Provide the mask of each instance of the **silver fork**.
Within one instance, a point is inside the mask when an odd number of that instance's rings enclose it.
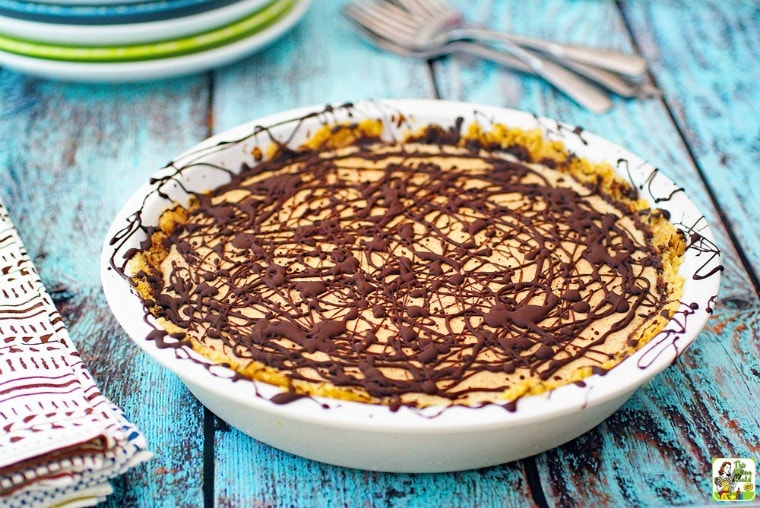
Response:
[[[414,15],[429,22],[431,31],[439,33],[446,32],[449,39],[469,39],[479,41],[509,41],[526,48],[533,49],[560,59],[573,61],[632,77],[641,77],[646,71],[646,61],[638,55],[563,43],[512,34],[469,25],[465,21],[464,16],[445,0],[392,0]]]
[[[415,16],[407,9],[384,0],[362,1],[349,2],[344,8],[344,14],[366,30],[395,44],[411,50],[432,50],[439,49],[457,38],[449,38],[427,19]],[[535,74],[541,77],[584,107],[595,113],[605,112],[612,107],[612,102],[598,87],[571,71],[530,51],[526,50],[507,40],[500,40],[511,56],[520,61]]]
[[[522,61],[505,52],[496,50],[484,44],[463,40],[453,40],[439,47],[421,50],[399,45],[369,30],[350,15],[348,19],[352,21],[361,34],[372,44],[380,49],[402,56],[428,60],[456,53],[464,53],[496,63],[510,69],[532,75],[536,75],[530,67]],[[642,81],[631,81],[608,71],[568,60],[561,63],[566,67],[601,85],[617,95],[629,98],[640,98],[660,95],[660,91],[649,83]],[[363,13],[351,13],[360,18]]]
[[[356,17],[361,18],[361,13],[353,13],[349,18],[364,37],[373,45],[382,50],[390,52],[400,56],[426,60],[430,60],[456,53],[462,53],[488,60],[513,70],[529,74],[534,74],[531,68],[522,61],[507,53],[495,50],[485,45],[463,40],[455,40],[440,46],[429,49],[414,49],[398,44],[367,29],[365,25],[358,23]],[[351,7],[347,7],[346,11],[351,11]]]
[[[419,19],[428,21],[433,31],[446,32],[448,40],[471,39],[482,41],[491,40],[497,41],[506,39],[521,46],[540,51],[567,68],[602,86],[615,94],[628,98],[640,98],[660,95],[659,90],[645,81],[646,61],[639,56],[613,51],[558,43],[551,41],[517,36],[506,33],[467,26],[462,14],[449,5],[446,0],[393,0]]]

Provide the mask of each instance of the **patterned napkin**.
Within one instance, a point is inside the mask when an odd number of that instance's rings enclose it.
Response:
[[[126,418],[122,411],[101,394],[74,347],[59,315],[22,244],[5,207],[0,200],[0,506],[92,506],[113,492],[108,480],[150,457],[143,435]]]

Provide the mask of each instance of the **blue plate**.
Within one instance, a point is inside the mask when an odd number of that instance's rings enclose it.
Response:
[[[192,15],[219,8],[236,2],[236,0],[159,0],[117,4],[113,3],[82,5],[71,5],[31,2],[16,0],[0,0],[0,15],[23,20],[55,24],[68,24],[91,25],[139,23],[169,19],[176,17]]]
[[[70,6],[74,5],[83,6],[95,6],[110,5],[125,4],[146,3],[155,0],[21,0],[22,2],[29,3],[33,3],[48,4],[62,6]]]

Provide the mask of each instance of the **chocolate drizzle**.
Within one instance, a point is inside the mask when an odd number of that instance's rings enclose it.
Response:
[[[659,277],[662,260],[648,240],[651,233],[642,218],[554,170],[536,167],[505,152],[484,151],[478,143],[461,144],[459,124],[449,130],[430,128],[413,143],[377,146],[371,138],[339,152],[282,150],[271,159],[243,171],[211,194],[197,194],[188,216],[162,241],[161,248],[172,249],[171,269],[136,275],[150,285],[152,297],[144,301],[154,314],[207,344],[218,343],[242,363],[258,362],[285,375],[288,387],[298,383],[323,383],[394,406],[417,404],[416,395],[423,394],[452,403],[476,403],[516,389],[528,378],[556,385],[583,365],[599,372],[637,338],[646,322],[660,313],[671,297]],[[282,396],[278,403],[298,397]]]

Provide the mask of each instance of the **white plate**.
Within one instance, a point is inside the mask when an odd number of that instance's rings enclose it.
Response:
[[[513,110],[454,102],[419,100],[362,102],[351,107],[307,108],[274,115],[242,125],[199,144],[159,172],[128,201],[111,226],[103,251],[101,262],[103,289],[114,314],[132,339],[152,357],[178,375],[199,400],[228,423],[259,440],[292,453],[328,463],[372,470],[404,472],[427,472],[461,470],[499,464],[542,452],[581,435],[608,417],[641,386],[671,364],[697,336],[711,312],[718,290],[720,273],[719,252],[703,216],[675,184],[635,155],[597,136],[556,121]],[[229,180],[228,171],[237,171],[243,162],[255,166],[251,155],[253,146],[268,147],[271,135],[295,147],[325,122],[358,121],[365,117],[386,119],[386,134],[397,139],[402,129],[417,128],[434,122],[449,127],[459,117],[480,123],[497,122],[526,129],[539,128],[548,138],[562,140],[570,150],[593,161],[608,161],[619,173],[633,183],[645,199],[670,212],[674,224],[685,232],[689,242],[681,272],[686,279],[682,304],[666,328],[647,345],[602,376],[593,375],[580,384],[567,385],[540,395],[522,397],[512,413],[499,406],[411,409],[405,406],[394,412],[389,407],[315,397],[278,405],[268,400],[281,389],[264,383],[233,379],[233,373],[224,367],[211,365],[188,349],[159,348],[153,340],[145,340],[153,329],[138,298],[118,269],[126,252],[147,237],[136,221],[138,210],[144,225],[153,225],[170,200],[187,201],[185,190],[201,192]],[[410,123],[398,129],[390,120],[395,112]]]
[[[125,44],[137,44],[154,41],[171,39],[202,32],[227,24],[244,17],[270,4],[274,0],[242,0],[217,8],[212,8],[195,14],[154,21],[121,24],[86,24],[46,23],[14,18],[0,15],[0,33],[23,40],[70,45],[102,45],[107,46]]]
[[[307,12],[311,0],[297,0],[291,10],[278,21],[250,37],[204,51],[170,58],[163,58],[139,61],[111,63],[87,63],[71,61],[62,61],[34,58],[0,51],[0,64],[21,72],[40,77],[65,80],[92,82],[127,82],[180,76],[204,71],[220,67],[237,60],[260,49],[277,39],[294,26]]]

